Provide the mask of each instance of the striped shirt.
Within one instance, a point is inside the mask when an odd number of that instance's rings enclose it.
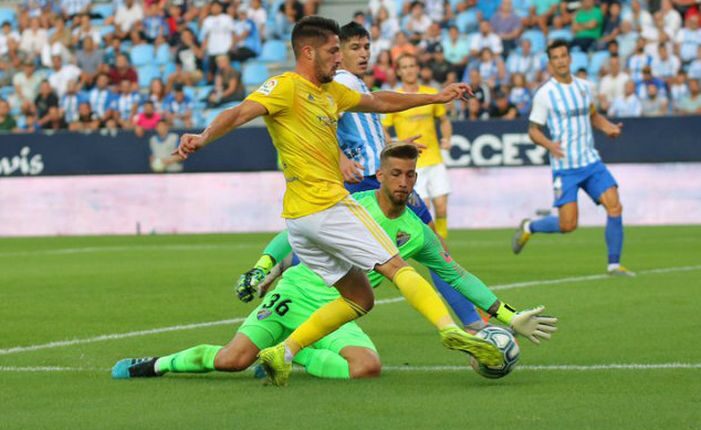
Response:
[[[553,170],[557,171],[561,170],[581,168],[600,160],[598,152],[594,147],[593,132],[590,117],[593,107],[593,98],[590,85],[587,81],[573,76],[570,84],[559,83],[556,79],[552,78],[545,82],[537,91],[535,95],[529,121],[542,125],[547,124],[552,141],[559,142],[565,157],[559,159],[551,156],[550,160]]]
[[[64,112],[64,118],[67,123],[71,123],[78,120],[79,115],[78,110],[79,103],[83,102],[82,97],[78,94],[74,94],[66,93],[60,100],[59,106]]]
[[[634,81],[638,81],[643,78],[642,73],[643,68],[651,65],[652,61],[652,57],[648,55],[643,53],[644,54],[635,54],[630,57],[628,61],[628,67],[631,77]]]
[[[104,118],[107,113],[110,109],[114,109],[112,105],[115,99],[115,96],[108,88],[102,89],[95,87],[90,91],[89,96],[89,101],[92,111],[97,114],[99,118]]]
[[[375,113],[363,113],[347,112],[342,114],[338,124],[337,134],[340,146],[346,156],[364,166],[363,176],[374,176],[380,165],[380,153],[386,144],[385,137],[379,115]],[[357,92],[368,94],[371,92],[361,79],[346,70],[338,70],[334,80]]]
[[[130,120],[134,104],[140,104],[140,95],[136,92],[132,93],[126,94],[120,93],[116,101],[116,109],[119,114],[119,117],[124,120]]]

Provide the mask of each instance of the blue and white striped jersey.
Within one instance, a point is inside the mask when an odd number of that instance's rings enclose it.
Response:
[[[90,91],[89,96],[89,100],[91,107],[92,111],[96,113],[99,118],[104,118],[107,112],[111,109],[115,108],[113,105],[116,99],[115,95],[108,88],[102,89],[95,87]]]
[[[342,114],[338,122],[337,135],[341,149],[348,158],[357,162],[364,166],[363,176],[374,176],[380,165],[380,153],[386,143],[384,134],[379,114],[373,113],[365,113],[347,112]],[[357,92],[369,94],[370,91],[361,79],[346,70],[338,70],[334,80]]]
[[[565,156],[559,159],[551,156],[550,160],[553,170],[574,169],[587,166],[601,159],[594,145],[593,133],[590,117],[593,107],[593,98],[590,86],[588,82],[573,76],[573,82],[569,84],[559,83],[555,78],[551,78],[538,89],[535,95],[529,121],[542,125],[547,124],[552,140],[560,143]]]
[[[127,94],[120,93],[116,99],[115,103],[117,112],[122,120],[130,120],[131,118],[132,111],[134,104],[139,105],[141,98],[138,92],[134,92]]]

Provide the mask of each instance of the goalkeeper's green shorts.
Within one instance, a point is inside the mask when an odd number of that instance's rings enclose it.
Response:
[[[327,301],[314,300],[296,291],[296,287],[284,278],[278,283],[277,288],[265,296],[262,303],[251,313],[237,331],[247,336],[260,350],[277,344],[284,340],[316,310],[327,303]],[[313,348],[329,350],[338,354],[344,348],[350,346],[368,348],[376,352],[376,348],[369,336],[358,326],[356,322],[353,321],[345,324],[335,331],[312,345]]]

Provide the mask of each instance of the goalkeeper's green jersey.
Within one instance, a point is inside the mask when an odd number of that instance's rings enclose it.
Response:
[[[403,259],[407,260],[412,259],[433,271],[441,278],[480,308],[486,310],[497,300],[496,296],[477,278],[462,268],[444,249],[433,231],[407,207],[399,217],[391,219],[386,217],[379,206],[376,195],[377,189],[353,194],[353,198],[364,207],[395,243]],[[284,272],[282,281],[277,288],[293,289],[310,299],[325,303],[339,297],[338,291],[328,285],[308,267],[301,263]],[[369,271],[368,276],[373,287],[378,287],[385,277],[374,271]]]

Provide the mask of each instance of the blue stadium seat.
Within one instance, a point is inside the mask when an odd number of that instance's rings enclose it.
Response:
[[[588,74],[593,80],[597,80],[599,73],[610,57],[609,51],[596,51],[592,56],[589,63]]]
[[[91,8],[91,12],[101,16],[105,19],[111,16],[115,13],[112,3],[101,3],[93,4]]]
[[[216,117],[216,116],[224,110],[226,110],[223,108],[213,108],[205,110],[204,117],[205,124],[211,124]]]
[[[251,62],[244,65],[242,76],[242,83],[246,86],[257,86],[263,83],[269,76],[269,72],[266,65],[262,63],[255,62]]]
[[[0,7],[0,25],[6,21],[11,24],[13,29],[17,29],[17,23],[16,14],[14,9],[9,7]]]
[[[588,69],[589,58],[588,58],[587,54],[580,51],[572,51],[571,54],[571,58],[572,60],[570,69],[572,73],[576,73],[580,68]]]
[[[106,35],[114,32],[116,28],[112,25],[107,25],[109,26],[102,26],[96,27],[97,30],[100,34],[103,39],[104,39]]]
[[[191,86],[184,86],[183,89],[183,93],[184,93],[187,98],[188,96],[191,100],[195,100],[196,96],[196,88]]]
[[[194,96],[196,101],[199,101],[206,100],[210,92],[213,90],[214,86],[212,85],[197,85],[199,86],[195,87],[194,86],[195,92]]]
[[[155,63],[160,66],[164,66],[171,61],[171,55],[169,47],[167,44],[161,44],[155,52]]]
[[[147,44],[139,44],[131,48],[130,55],[132,64],[137,67],[145,66],[150,64],[154,64],[155,51],[153,45]]]
[[[14,94],[15,91],[13,86],[6,86],[0,88],[0,98],[7,100],[10,95]]]
[[[144,65],[146,66],[137,67],[138,81],[139,87],[144,88],[148,87],[150,84],[152,79],[159,78],[162,76],[158,67],[154,65]]]
[[[166,79],[177,70],[176,65],[174,62],[171,61],[165,64],[166,65],[161,66],[162,76]]]
[[[263,44],[262,48],[261,53],[256,59],[258,61],[273,63],[282,63],[287,61],[288,50],[285,42],[278,40],[268,40]]]
[[[544,52],[546,47],[546,38],[543,33],[539,30],[528,30],[522,34],[521,38],[527,39],[531,42],[532,52]]]

